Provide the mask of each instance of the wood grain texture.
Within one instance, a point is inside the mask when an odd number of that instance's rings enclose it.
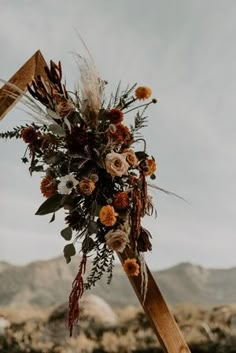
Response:
[[[152,275],[148,267],[148,286],[146,299],[144,304],[141,293],[141,276],[134,277],[129,277],[132,286],[144,310],[163,349],[167,353],[191,353],[187,344],[175,320]],[[134,257],[133,251],[127,248],[123,253],[118,255],[122,264],[124,263],[125,259]]]
[[[145,303],[142,302],[141,287],[141,280],[140,276],[136,277],[128,277],[142,306],[164,351],[167,353],[191,353],[164,299],[149,269],[148,270],[148,288]],[[44,68],[47,65],[40,51],[38,50],[11,78],[9,82],[15,85],[24,92],[27,90],[27,84],[29,84],[35,76],[40,75],[46,78]],[[16,99],[9,96],[6,91],[17,93],[6,84],[0,89],[0,119],[1,121],[14,106],[21,97],[23,95],[18,92]],[[132,252],[130,249],[126,249],[123,254],[118,254],[122,264],[126,258],[130,257],[130,258],[134,257]]]
[[[39,49],[15,74],[10,78],[8,82],[16,86],[25,93],[27,89],[27,84],[30,84],[32,80],[35,76],[40,75],[46,78],[44,67],[47,66],[46,62],[43,57]],[[2,120],[6,115],[14,106],[18,102],[22,95],[11,87],[6,84],[0,89],[0,120]],[[16,97],[11,97],[8,92],[12,92],[18,96]]]

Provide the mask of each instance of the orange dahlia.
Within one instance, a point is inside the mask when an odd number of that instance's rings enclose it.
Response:
[[[49,198],[51,196],[52,196],[57,193],[57,184],[55,180],[55,179],[50,176],[47,176],[42,179],[40,187],[42,193],[44,197]]]
[[[154,159],[149,159],[146,161],[147,165],[147,171],[146,171],[143,173],[147,176],[151,176],[150,175],[154,174],[157,168],[156,163]]]
[[[142,86],[138,87],[135,91],[135,95],[137,99],[142,100],[147,99],[151,96],[152,92],[152,91],[149,87]]]
[[[138,276],[139,274],[139,264],[138,264],[136,259],[134,258],[131,259],[129,258],[125,260],[123,265],[124,271],[125,271],[127,275],[132,276]]]
[[[120,192],[116,194],[114,200],[113,204],[116,209],[121,210],[126,208],[127,206],[128,208],[129,202],[129,197],[127,193],[128,192]]]
[[[106,226],[112,226],[116,223],[118,214],[115,211],[113,207],[114,206],[107,205],[105,206],[103,206],[100,211],[99,216],[101,223]]]

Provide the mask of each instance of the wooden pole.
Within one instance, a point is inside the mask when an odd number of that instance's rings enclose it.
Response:
[[[27,84],[30,84],[32,80],[35,76],[40,75],[46,78],[46,75],[43,67],[47,66],[46,62],[41,53],[39,49],[8,81],[9,83],[14,85],[18,88],[23,92],[26,92],[27,88]],[[22,96],[22,94],[7,84],[5,84],[0,90],[0,120],[2,120],[5,116],[14,106],[18,102]],[[17,96],[13,97],[9,94],[12,93]]]
[[[148,285],[146,297],[144,304],[141,292],[141,276],[128,276],[132,286],[144,310],[146,315],[149,320],[156,335],[165,353],[191,353],[187,344],[173,316],[152,275],[148,267],[147,266],[148,276]],[[127,258],[135,258],[133,251],[127,248],[122,254],[118,254],[122,265]]]
[[[143,301],[141,291],[141,280],[140,276],[136,277],[128,277],[142,306],[162,347],[166,353],[191,353],[164,299],[149,269],[148,269],[148,286],[146,298],[144,304]],[[47,64],[39,50],[11,77],[11,78],[8,82],[15,85],[24,93],[27,89],[27,84],[30,84],[32,80],[35,76],[40,75],[46,78],[44,68]],[[18,101],[21,98],[22,94],[16,91],[11,87],[6,84],[0,89],[0,120],[2,120]],[[126,258],[133,258],[134,256],[133,251],[127,248],[123,253],[119,255],[122,265]],[[9,92],[13,92],[16,96],[12,98]]]

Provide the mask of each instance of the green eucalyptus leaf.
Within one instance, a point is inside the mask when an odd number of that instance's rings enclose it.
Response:
[[[85,237],[84,241],[82,243],[82,249],[83,253],[87,253],[94,249],[95,245],[95,244],[94,240],[90,237]]]
[[[88,233],[89,235],[96,234],[98,230],[98,226],[97,222],[96,222],[92,220],[90,220],[88,226]]]
[[[50,221],[48,222],[51,223],[55,220],[55,211],[52,216]]]
[[[76,250],[73,243],[69,243],[71,244],[68,244],[64,247],[63,252],[64,252],[64,256],[65,258],[69,258],[75,255],[76,254]]]
[[[49,125],[49,130],[54,134],[60,136],[65,136],[65,130],[58,124],[53,124]]]
[[[38,215],[44,215],[55,212],[58,210],[62,207],[62,202],[61,202],[64,196],[65,195],[59,194],[55,194],[46,200],[39,208],[35,214]]]
[[[148,157],[148,153],[147,155],[144,151],[139,151],[135,153],[137,158],[138,158],[138,160],[146,159]]]
[[[66,227],[66,228],[62,230],[60,234],[61,234],[61,235],[66,241],[70,241],[72,237],[72,231],[71,227]]]

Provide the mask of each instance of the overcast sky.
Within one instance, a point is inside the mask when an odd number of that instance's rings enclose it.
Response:
[[[152,268],[162,268],[186,261],[209,267],[235,267],[236,191],[235,137],[236,125],[236,47],[235,43],[236,29],[236,1],[208,0],[148,0],[144,2],[140,0],[85,0],[48,0],[34,1],[0,0],[0,78],[7,79],[39,48],[47,60],[61,60],[68,87],[73,88],[79,76],[71,51],[83,52],[83,48],[76,34],[75,28],[79,31],[93,55],[102,78],[109,82],[108,91],[114,88],[120,79],[124,85],[136,82],[150,86],[159,102],[150,109],[149,127],[145,131],[149,151],[156,157],[158,164],[157,182],[159,186],[177,193],[188,199],[189,203],[154,192],[158,216],[157,220],[150,218],[144,220],[145,226],[153,233],[153,253],[147,257]],[[0,141],[0,159],[1,163],[0,184],[0,259],[19,264],[60,255],[65,243],[59,232],[63,225],[63,213],[58,213],[55,224],[48,224],[49,217],[33,216],[43,199],[39,190],[40,177],[36,176],[30,177],[26,167],[21,162],[25,144],[13,141],[7,142]],[[15,108],[0,124],[1,132],[19,123],[29,122],[29,116]]]

